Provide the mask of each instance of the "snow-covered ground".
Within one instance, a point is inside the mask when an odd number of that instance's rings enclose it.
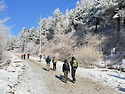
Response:
[[[100,81],[104,84],[108,85],[119,90],[120,91],[125,93],[125,73],[121,72],[120,74],[120,72],[116,70],[104,69],[97,69],[99,68],[95,69],[86,69],[80,68],[78,69],[78,73],[80,76],[87,77],[88,77],[95,80],[96,81]]]
[[[111,87],[115,88],[123,93],[125,93],[125,72],[121,72],[117,70],[113,70],[104,68],[100,68],[90,69],[78,68],[77,73],[79,76],[84,77],[90,78],[96,81],[101,81],[102,84],[109,85]],[[58,64],[58,68],[60,65],[61,67],[63,63],[61,62],[56,63]],[[32,58],[38,60],[40,59],[36,57],[35,57],[36,58]]]
[[[49,80],[56,81],[55,82],[57,86],[57,87],[55,90],[55,94],[64,94],[64,92],[66,92],[65,94],[70,92],[70,94],[74,94],[75,92],[73,93],[74,90],[70,89],[69,87],[70,87],[77,90],[77,87],[82,91],[83,86],[85,87],[86,86],[87,86],[87,83],[90,84],[90,89],[91,84],[87,82],[81,82],[79,80],[84,78],[88,78],[93,79],[93,83],[97,82],[101,82],[105,89],[105,86],[108,86],[115,89],[117,91],[115,94],[124,94],[125,92],[125,73],[121,73],[115,70],[103,69],[97,69],[99,68],[92,69],[88,69],[78,68],[76,75],[77,79],[77,82],[74,84],[76,85],[67,83],[67,86],[65,86],[65,84],[60,82],[60,81],[56,79],[59,78],[60,73],[61,74],[63,75],[61,70],[63,62],[58,62],[57,64],[58,72],[47,72],[40,67],[35,67],[33,61],[29,61],[28,60],[24,62],[24,61],[19,59],[19,57],[13,54],[11,54],[12,56],[11,60],[12,60],[11,64],[9,66],[5,67],[2,69],[0,69],[0,94],[54,94],[53,86],[52,85],[54,84],[50,83],[49,84]],[[42,63],[41,62],[37,62],[40,59],[36,57],[35,58],[31,57],[30,58],[36,61],[39,65],[38,66]],[[116,91],[112,91],[107,92],[105,90],[105,93],[103,91],[102,94],[112,94]],[[93,90],[93,92],[88,91],[88,94],[95,94]],[[25,62],[30,63],[32,62],[32,66],[28,66],[29,65]],[[36,69],[33,72],[32,68],[30,70],[30,67],[33,67]],[[63,91],[67,89],[68,89],[70,90],[68,91]],[[81,94],[80,90],[77,94]],[[44,58],[42,61],[45,64]],[[54,79],[53,76],[53,75],[55,75]],[[86,85],[81,85],[84,84],[86,83]],[[50,85],[49,89],[47,86],[49,86]],[[80,86],[76,86],[80,84]],[[83,92],[85,92],[84,90],[83,88]],[[70,75],[69,78],[71,77]],[[48,78],[48,82],[47,79],[47,78]],[[103,89],[102,86],[101,88]],[[52,89],[53,91],[51,91]],[[71,90],[73,91],[69,91]],[[110,93],[108,92],[112,92]],[[87,94],[86,92],[85,94]],[[51,66],[52,68],[52,65]],[[46,73],[43,73],[44,72]],[[97,84],[96,85],[97,87]],[[98,87],[99,89],[99,86]],[[61,89],[58,89],[59,88]]]
[[[12,58],[11,56],[11,62],[9,66],[4,67],[1,69],[0,70],[0,94],[13,94],[14,90],[14,87],[19,84],[19,76],[23,75],[25,68],[25,66],[20,62],[22,61],[18,59],[17,61],[17,59],[14,55]]]

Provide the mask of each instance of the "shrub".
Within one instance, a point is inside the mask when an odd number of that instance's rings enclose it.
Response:
[[[101,60],[102,54],[103,53],[97,50],[93,47],[89,46],[85,46],[83,47],[78,48],[74,51],[73,55],[74,53],[74,55],[77,59],[77,60],[80,64],[81,65],[84,67],[89,67],[91,65],[95,65],[94,61],[95,62],[98,61],[100,58]]]

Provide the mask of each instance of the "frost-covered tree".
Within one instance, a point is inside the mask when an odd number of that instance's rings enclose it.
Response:
[[[15,50],[13,49],[17,48],[17,40],[15,36],[11,37],[11,35],[7,42],[7,47],[5,48],[9,51],[10,50]]]
[[[39,39],[38,32],[34,29],[36,28],[32,27],[28,30],[26,38],[26,44],[27,42],[26,47],[26,51],[27,53],[38,54],[38,52],[39,48],[38,50],[39,44]],[[31,49],[32,49],[32,50],[31,51]]]
[[[25,27],[24,27],[18,36],[18,45],[17,45],[20,49],[21,50],[24,52],[26,47],[26,39],[27,33],[26,35],[27,31]]]
[[[4,24],[8,19],[6,17],[3,21],[0,17],[0,61],[3,57],[3,53],[5,49],[6,45],[6,38],[5,40],[6,36],[6,33],[5,32],[9,30]],[[0,13],[3,9],[4,11],[5,6],[3,1],[0,1]],[[1,16],[1,15],[0,14],[0,16]]]
[[[37,29],[36,31],[34,27],[32,27],[28,30],[24,27],[18,36],[17,40],[16,44],[17,42],[16,46],[17,50],[22,52],[36,54],[36,52],[38,52],[39,38],[39,32]]]
[[[76,30],[81,29],[82,25],[83,27],[87,26],[91,27],[92,26],[96,26],[96,30],[97,29],[97,25],[104,26],[104,27],[112,24],[113,22],[115,25],[115,20],[113,18],[113,14],[114,16],[115,12],[121,8],[124,8],[125,4],[124,3],[125,1],[123,0],[81,0],[81,2],[78,2],[75,9],[73,10],[72,15],[70,19],[71,19],[70,21],[72,22],[69,22],[73,25]]]
[[[0,42],[1,40],[0,47],[0,61],[2,58],[2,56],[4,48],[4,34],[1,30],[0,32]]]
[[[62,34],[64,30],[63,25],[64,27],[63,21],[64,17],[63,12],[62,14],[58,8],[54,11],[54,14],[53,12],[55,19],[54,17],[55,29],[54,30],[56,34],[60,34],[61,33]]]
[[[25,32],[26,43],[33,41],[35,43],[37,39],[36,31],[34,27],[31,27],[30,29]]]
[[[47,18],[49,19],[45,18],[40,20],[39,25],[39,31],[41,34],[42,35],[43,35],[49,40],[53,38],[54,36],[54,27],[53,18],[51,17]]]
[[[70,16],[70,13],[68,9],[67,8],[64,18],[61,20],[63,20],[62,22],[63,26],[62,29],[63,27],[63,33],[66,34],[70,32],[71,32],[71,28],[72,28],[70,25],[70,18],[69,20]]]

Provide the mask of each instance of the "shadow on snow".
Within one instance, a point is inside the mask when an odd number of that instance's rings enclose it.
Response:
[[[116,78],[123,79],[124,81],[125,77],[115,76],[117,75],[108,74],[108,75]]]
[[[119,87],[115,87],[120,91],[125,92],[125,88],[124,88],[119,85],[117,86]]]
[[[57,76],[59,75],[55,75],[55,77],[62,81],[63,83],[64,81],[64,76],[63,75]],[[73,82],[72,81],[69,77],[68,80],[69,82]]]

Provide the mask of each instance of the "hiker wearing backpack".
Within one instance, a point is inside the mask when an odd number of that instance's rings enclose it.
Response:
[[[46,59],[47,67],[47,71],[50,71],[50,64],[51,60],[49,56],[48,55]]]
[[[71,74],[73,81],[72,79],[73,83],[76,81],[75,74],[78,66],[78,62],[77,62],[75,57],[72,57],[72,59],[70,63],[71,65]]]
[[[62,68],[64,73],[64,79],[65,77],[64,81],[66,84],[68,77],[68,72],[70,72],[69,62],[68,64],[67,60],[64,60],[64,63]]]
[[[26,56],[25,52],[23,56],[24,58],[25,61]]]
[[[53,63],[53,70],[56,70],[56,62],[57,62],[55,57],[54,56],[52,61]]]

